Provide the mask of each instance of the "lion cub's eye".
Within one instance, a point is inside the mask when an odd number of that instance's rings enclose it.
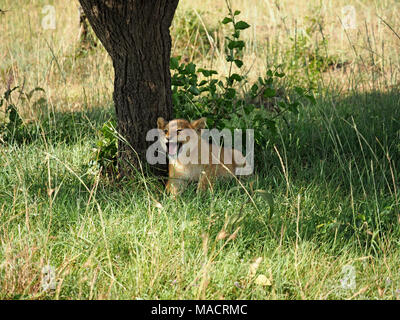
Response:
[[[168,132],[167,128],[166,130],[165,128],[164,133],[167,134]]]
[[[177,129],[177,134],[179,134],[182,130],[183,129]]]

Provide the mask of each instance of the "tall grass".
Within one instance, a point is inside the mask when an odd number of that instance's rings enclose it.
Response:
[[[77,8],[56,1],[57,27],[54,31],[40,29],[41,10],[47,1],[25,1],[24,7],[8,0],[3,0],[0,7],[11,10],[0,16],[2,62],[0,66],[0,93],[18,84],[28,90],[38,86],[45,90],[46,103],[38,107],[26,100],[15,100],[24,120],[35,123],[38,131],[27,144],[0,144],[0,297],[7,299],[361,299],[400,299],[400,279],[398,271],[400,206],[399,181],[400,145],[400,117],[398,83],[398,37],[379,17],[383,17],[393,30],[400,30],[397,18],[399,4],[395,1],[373,2],[324,1],[322,5],[318,2],[281,1],[279,6],[270,1],[232,1],[234,6],[253,27],[247,34],[247,48],[243,58],[249,75],[255,79],[272,65],[284,64],[292,82],[313,84],[318,103],[280,123],[278,135],[269,140],[254,175],[243,181],[247,194],[236,182],[219,183],[213,192],[197,195],[192,185],[176,200],[166,196],[162,182],[139,171],[136,178],[117,183],[105,179],[89,165],[98,130],[113,114],[111,94],[113,73],[109,59],[101,47],[79,55]],[[219,22],[225,11],[224,1],[181,1],[172,27],[173,53],[203,66],[217,68],[222,75],[227,64],[223,57],[225,29]],[[344,31],[340,26],[341,6],[353,4],[357,13],[357,29]],[[44,268],[53,266],[55,275],[55,290],[43,291]],[[324,70],[310,67],[310,56],[321,57],[329,66]],[[298,41],[303,29],[313,27],[308,38]],[[273,195],[273,208],[264,196],[262,190]]]

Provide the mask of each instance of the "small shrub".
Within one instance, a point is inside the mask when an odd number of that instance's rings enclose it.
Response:
[[[106,175],[112,176],[117,173],[117,161],[118,141],[117,137],[116,124],[115,120],[108,120],[102,127],[98,132],[99,136],[97,140],[96,145],[93,149],[93,154],[89,164],[91,171],[98,172],[98,170],[104,171]]]
[[[297,83],[301,83],[310,88],[316,88],[322,73],[327,71],[329,67],[338,65],[339,59],[337,56],[328,54],[327,50],[328,44],[328,38],[323,33],[323,24],[318,17],[306,17],[306,21],[308,24],[305,29],[296,30],[296,36],[289,38],[291,45],[288,50],[284,53],[285,57],[284,61],[287,61],[284,66],[288,73],[291,81]],[[321,35],[321,38],[313,43],[312,39],[315,38],[315,39],[319,38],[318,31]]]
[[[29,123],[25,123],[20,115],[17,107],[17,103],[14,103],[12,99],[12,95],[19,87],[18,86],[6,90],[0,100],[0,108],[5,106],[4,117],[0,125],[0,142],[3,143],[14,144],[12,143],[22,144],[30,141],[39,135],[39,129],[35,124]],[[24,92],[23,89],[18,90],[19,94],[18,102],[23,101],[31,102],[34,92],[39,91],[44,92],[44,89],[37,87],[28,92]],[[48,103],[45,97],[40,97],[31,104],[31,107],[38,107]]]
[[[222,24],[229,24],[232,28],[232,34],[226,38],[227,43],[226,59],[229,64],[229,73],[224,77],[217,79],[218,71],[199,68],[192,62],[186,64],[180,62],[180,57],[171,57],[172,83],[172,89],[175,117],[192,119],[200,117],[207,117],[209,127],[235,129],[254,129],[256,147],[265,147],[270,136],[277,134],[277,119],[283,117],[287,112],[296,114],[305,101],[315,103],[314,96],[310,91],[300,87],[295,87],[290,97],[283,95],[278,81],[286,76],[279,66],[266,72],[265,77],[260,77],[256,83],[249,84],[246,76],[240,73],[243,66],[241,58],[246,43],[240,38],[242,31],[250,27],[249,23],[238,19],[240,11],[234,11],[229,7],[229,15],[222,20]],[[269,102],[273,107],[266,107],[264,103],[260,103],[260,96],[264,102]]]

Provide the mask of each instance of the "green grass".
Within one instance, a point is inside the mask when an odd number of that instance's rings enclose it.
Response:
[[[254,176],[243,181],[248,191],[260,189],[270,192],[275,197],[272,217],[267,201],[256,192],[250,197],[235,183],[219,184],[214,192],[198,196],[193,185],[176,201],[164,194],[162,184],[150,176],[114,185],[92,174],[87,167],[97,130],[112,111],[86,111],[75,115],[68,113],[56,115],[56,131],[45,132],[37,140],[25,145],[2,146],[0,185],[1,270],[0,298],[121,299],[190,299],[194,298],[259,299],[288,299],[397,298],[400,285],[398,263],[400,254],[399,239],[398,164],[400,159],[398,91],[386,93],[374,93],[333,100],[326,96],[311,110],[303,110],[297,119],[290,119],[288,127],[282,124],[279,138],[266,150]],[[46,264],[55,267],[58,285],[54,292],[43,293],[40,286],[41,270]],[[343,289],[340,282],[344,275],[342,267],[352,265],[356,272],[356,288]],[[264,286],[254,283],[260,273],[270,279],[270,285]],[[253,275],[251,265],[260,256],[262,261]],[[236,236],[229,238],[237,230]]]
[[[400,276],[398,271],[400,255],[400,97],[398,89],[398,40],[390,30],[378,22],[376,15],[383,16],[398,31],[397,2],[391,1],[376,5],[371,1],[350,3],[356,6],[359,28],[340,38],[336,19],[341,7],[331,0],[319,8],[316,3],[299,7],[298,1],[286,0],[279,8],[260,2],[250,11],[243,0],[233,2],[251,24],[243,59],[250,79],[255,79],[271,66],[295,58],[297,47],[293,49],[294,20],[313,15],[316,6],[328,40],[327,57],[337,56],[351,63],[348,67],[312,74],[317,103],[280,122],[277,137],[271,136],[264,150],[256,150],[257,163],[255,175],[242,180],[245,190],[234,181],[218,184],[213,193],[196,194],[196,186],[192,185],[176,201],[165,194],[163,185],[157,177],[137,173],[136,177],[118,182],[108,181],[89,165],[99,128],[114,115],[111,96],[113,71],[104,49],[98,48],[86,55],[77,56],[77,30],[75,6],[56,3],[58,26],[72,26],[51,31],[40,30],[41,9],[46,1],[26,1],[26,6],[18,9],[13,1],[5,0],[3,9],[12,9],[0,17],[4,39],[0,44],[0,52],[5,52],[4,63],[0,65],[0,94],[4,92],[9,82],[12,86],[25,84],[25,92],[39,85],[46,93],[36,93],[32,101],[15,101],[23,118],[35,128],[25,144],[0,144],[0,299],[380,299],[400,299]],[[218,24],[225,13],[224,1],[214,0],[201,5],[193,1],[181,1],[172,30],[173,54],[194,61],[200,67],[214,66],[223,76],[227,67],[223,53],[226,30]],[[49,265],[55,269],[56,290],[44,292],[42,288],[42,268]],[[310,76],[298,60],[290,70],[291,82],[301,81]],[[321,42],[317,31],[305,47],[310,51]],[[267,201],[260,189],[273,195],[273,210]],[[39,108],[32,103],[42,94],[46,100]],[[345,286],[352,283],[348,269],[354,268],[354,286]],[[215,47],[208,43],[207,32],[215,40]],[[371,29],[367,35],[363,23],[367,20]],[[266,25],[263,17],[270,17],[271,25]]]

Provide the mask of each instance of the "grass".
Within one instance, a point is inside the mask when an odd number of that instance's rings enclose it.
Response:
[[[243,182],[251,198],[234,182],[218,184],[214,192],[197,196],[193,185],[176,201],[165,195],[162,183],[154,177],[141,175],[117,184],[102,178],[88,165],[98,130],[107,119],[113,117],[112,92],[112,68],[105,52],[101,48],[77,57],[77,23],[75,7],[56,3],[57,12],[65,11],[65,16],[57,16],[57,24],[72,27],[43,31],[38,24],[45,1],[26,1],[26,6],[19,8],[11,1],[3,0],[0,7],[11,11],[0,17],[2,38],[0,50],[6,54],[0,67],[1,93],[9,83],[27,88],[42,87],[46,103],[40,107],[26,100],[17,103],[24,120],[34,123],[38,131],[27,144],[0,144],[0,298],[7,299],[355,299],[399,299],[400,217],[399,165],[400,161],[400,116],[398,82],[398,40],[395,34],[381,23],[377,15],[384,17],[394,30],[400,30],[396,17],[399,7],[396,1],[352,3],[357,9],[358,28],[341,35],[334,32],[341,6],[331,1],[320,7],[316,1],[298,8],[295,1],[283,1],[279,8],[261,0],[254,8],[246,8],[244,0],[232,2],[252,25],[244,58],[250,76],[255,78],[270,66],[298,57],[289,38],[305,18],[313,12],[324,21],[328,57],[339,56],[350,63],[347,68],[334,68],[313,74],[317,104],[282,122],[277,137],[272,137],[262,153],[254,175]],[[180,3],[172,31],[174,52],[194,61],[200,66],[212,65],[222,72],[226,66],[217,50],[222,51],[224,30],[217,22],[226,10],[222,1],[205,1],[204,7],[191,0]],[[43,291],[41,283],[43,279],[42,268],[49,265],[55,269],[56,287],[54,291]],[[291,81],[309,82],[310,78],[294,76],[308,69],[298,63],[287,70],[292,73]],[[267,201],[258,190],[264,190],[273,195],[274,205],[272,211]],[[314,39],[303,50],[313,50],[321,42]]]

